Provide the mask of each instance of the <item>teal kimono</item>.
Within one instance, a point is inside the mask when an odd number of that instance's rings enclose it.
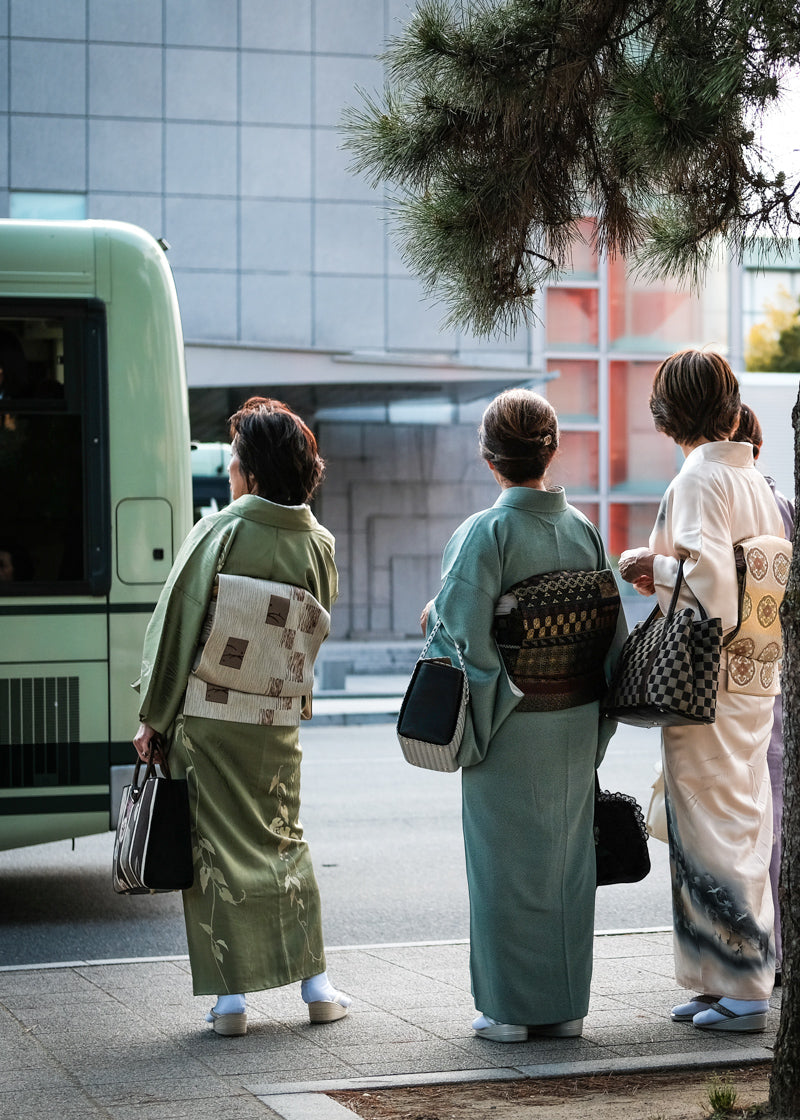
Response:
[[[597,529],[566,500],[563,490],[542,491],[522,486],[504,490],[493,507],[472,516],[459,527],[443,552],[443,586],[429,614],[428,626],[443,621],[428,656],[453,656],[452,639],[462,648],[470,684],[470,704],[461,748],[463,828],[470,902],[471,976],[476,1008],[501,1023],[542,1025],[583,1017],[588,1008],[592,963],[594,906],[596,884],[593,833],[594,774],[616,725],[600,718],[598,701],[555,712],[516,712],[520,696],[509,679],[492,636],[496,601],[513,585],[531,576],[557,570],[596,570],[611,567]],[[626,636],[622,611],[607,664],[609,670]]]
[[[301,753],[298,726],[263,726],[181,714],[183,701],[218,572],[303,587],[329,612],[338,592],[333,537],[318,523],[307,506],[287,507],[248,494],[198,523],[184,541],[146,632],[142,664],[140,718],[162,733],[172,729],[171,771],[188,777],[192,815],[195,880],[183,897],[194,994],[219,994],[254,991],[283,985],[325,971],[325,964],[318,889],[299,818]]]

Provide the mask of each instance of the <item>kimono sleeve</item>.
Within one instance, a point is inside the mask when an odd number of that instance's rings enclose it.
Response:
[[[196,525],[184,542],[160,596],[145,635],[140,683],[140,719],[162,733],[166,732],[178,713],[188,681],[201,631],[207,612],[215,577],[223,563],[236,527],[228,523],[221,529],[209,518]]]
[[[651,536],[651,547],[656,554],[654,562],[654,578],[658,600],[663,611],[667,609],[677,578],[678,558],[684,558],[684,587],[679,596],[678,605],[694,608],[698,602],[710,617],[722,619],[723,633],[736,625],[738,614],[738,588],[730,520],[727,506],[713,486],[695,474],[685,477],[680,475],[675,479],[663,501],[656,526]]]
[[[318,535],[313,560],[313,565],[309,565],[307,580],[308,588],[326,610],[330,613],[338,597],[338,573],[335,561],[335,544],[333,536],[327,533]]]
[[[485,758],[492,738],[504,721],[516,707],[522,694],[510,681],[493,637],[495,603],[500,594],[501,562],[497,542],[486,527],[468,522],[455,534],[444,553],[444,583],[431,608],[428,619],[428,633],[440,619],[442,624],[429,650],[428,656],[448,656],[457,663],[452,643],[457,642],[465,662],[470,690],[470,698],[458,763],[464,767],[477,764]]]
[[[606,683],[610,683],[612,675],[628,634],[628,628],[622,604],[620,603],[615,632],[612,642],[604,662],[604,671]],[[608,745],[618,726],[618,721],[601,715],[599,720],[595,767],[599,767],[604,758]],[[597,570],[611,569],[611,563],[600,535],[595,526],[588,522],[597,550]]]

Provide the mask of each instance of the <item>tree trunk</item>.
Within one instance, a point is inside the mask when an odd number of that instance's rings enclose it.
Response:
[[[783,978],[781,1015],[770,1082],[770,1104],[773,1115],[780,1120],[798,1120],[800,1116],[800,551],[797,528],[795,528],[793,557],[786,594],[781,610],[784,641],[784,665],[782,677],[784,753],[784,800],[782,834],[783,846],[780,879],[780,888],[783,946],[782,974]],[[795,495],[800,495],[800,395],[792,415],[795,437]]]

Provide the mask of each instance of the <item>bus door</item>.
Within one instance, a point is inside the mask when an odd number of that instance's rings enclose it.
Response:
[[[107,605],[111,574],[107,429],[106,306],[97,299],[0,298],[0,848],[101,831],[108,823],[109,664]],[[64,832],[63,817],[71,818],[69,832]]]

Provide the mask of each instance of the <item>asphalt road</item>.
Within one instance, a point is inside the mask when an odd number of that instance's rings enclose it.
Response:
[[[460,778],[413,768],[403,761],[391,723],[357,726],[304,728],[303,820],[323,898],[326,943],[332,946],[467,938],[468,932],[467,896],[460,824]],[[110,885],[112,834],[62,842],[0,853],[0,965],[174,955],[186,953],[180,895],[130,896],[116,896]],[[599,888],[595,928],[603,930],[670,926],[671,917],[666,845],[650,840],[652,872],[643,883]],[[658,757],[658,732],[621,727],[600,772],[602,788],[632,793],[646,809]]]

